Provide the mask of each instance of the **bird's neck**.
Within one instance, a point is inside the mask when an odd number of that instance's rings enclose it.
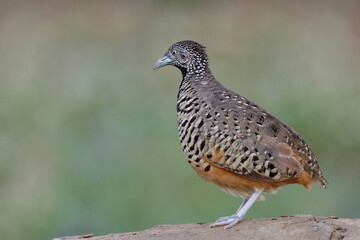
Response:
[[[193,96],[197,95],[197,92],[199,88],[203,89],[203,91],[207,90],[211,91],[213,87],[219,85],[220,83],[216,81],[216,80],[213,76],[209,68],[208,68],[202,72],[203,74],[198,73],[188,74],[190,73],[183,74],[183,78],[180,85],[179,90],[179,95],[183,92],[188,92],[185,94],[195,95]]]
[[[195,65],[194,67],[180,68],[179,68],[181,71],[183,76],[183,80],[188,81],[195,81],[197,82],[202,80],[205,79],[205,76],[211,75],[211,72],[208,66],[197,68]]]
[[[200,58],[193,59],[186,67],[178,66],[177,67],[179,68],[182,73],[183,77],[183,79],[190,79],[194,76],[195,79],[199,80],[204,78],[205,74],[211,74],[209,67],[209,61],[207,58],[203,58],[199,57]]]

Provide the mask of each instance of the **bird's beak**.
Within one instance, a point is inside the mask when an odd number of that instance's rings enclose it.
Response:
[[[157,69],[164,66],[169,65],[173,60],[170,58],[166,56],[163,57],[158,60],[157,61],[154,66],[154,69],[153,70]]]

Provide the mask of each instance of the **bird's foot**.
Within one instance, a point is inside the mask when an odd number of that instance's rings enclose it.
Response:
[[[237,211],[236,214],[229,216],[225,217],[221,217],[214,223],[210,225],[210,227],[214,227],[218,226],[225,225],[224,229],[228,229],[232,227],[242,220],[247,212],[251,206],[261,194],[263,191],[263,189],[260,189],[252,194],[250,198],[244,200],[243,202]]]
[[[236,214],[233,215],[224,217],[220,217],[216,222],[210,225],[211,228],[219,226],[226,225],[224,228],[224,229],[228,229],[232,227],[242,220],[244,218],[241,216],[239,216]]]
[[[236,216],[236,214],[233,214],[233,215],[221,217],[218,218],[216,222],[218,222],[232,218],[235,218]]]

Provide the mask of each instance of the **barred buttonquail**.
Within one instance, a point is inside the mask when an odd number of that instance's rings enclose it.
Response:
[[[204,46],[196,42],[187,40],[178,42],[172,45],[162,58],[156,62],[154,69],[169,65],[173,65],[181,70],[183,77],[179,90],[177,100],[177,108],[178,130],[182,148],[190,165],[203,180],[214,183],[224,191],[236,196],[242,197],[244,201],[234,215],[220,218],[210,226],[226,225],[225,228],[229,228],[240,222],[253,203],[258,199],[263,199],[262,192],[273,192],[279,187],[289,184],[303,184],[308,190],[313,180],[325,189],[327,182],[323,176],[315,156],[301,136],[290,127],[254,103],[222,86],[212,74],[209,68],[209,61]]]

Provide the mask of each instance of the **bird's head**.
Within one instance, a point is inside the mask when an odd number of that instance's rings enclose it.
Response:
[[[189,40],[184,40],[186,41],[181,41],[174,44],[167,50],[164,56],[157,61],[154,67],[154,70],[167,65],[172,65],[180,69],[183,74],[183,76],[187,76],[195,74],[201,77],[205,72],[208,67],[208,59],[206,51],[204,46],[196,42]]]

